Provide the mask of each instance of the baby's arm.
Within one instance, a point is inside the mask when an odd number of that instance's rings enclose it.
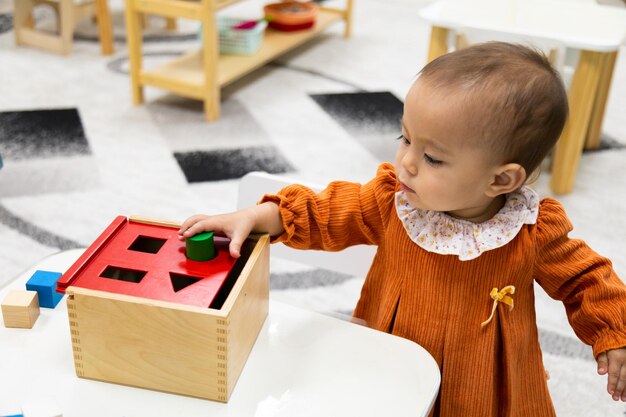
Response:
[[[267,233],[273,236],[282,234],[284,230],[278,206],[272,202],[268,202],[248,208],[225,214],[212,216],[199,214],[190,217],[184,221],[178,233],[180,239],[190,238],[196,234],[210,231],[221,232],[231,239],[229,246],[230,255],[235,258],[239,257],[242,244],[251,232],[260,233]]]
[[[607,390],[614,400],[626,400],[626,286],[613,270],[611,262],[595,252],[581,240],[570,239],[567,234],[573,229],[561,205],[550,199],[544,199],[540,207],[540,215],[537,222],[537,261],[535,265],[535,277],[537,281],[552,298],[563,301],[569,321],[579,338],[584,342],[592,346],[594,355],[598,362],[597,372],[602,375],[608,374]]]
[[[598,372],[600,375],[604,375],[608,373],[608,384],[607,389],[613,400],[617,401],[621,400],[626,402],[626,348],[619,348],[617,349],[609,350],[598,355],[597,359],[598,367]]]

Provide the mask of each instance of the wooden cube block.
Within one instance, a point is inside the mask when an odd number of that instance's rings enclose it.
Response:
[[[9,328],[32,328],[40,313],[37,291],[12,290],[8,293],[2,302],[1,307],[5,327]]]
[[[67,294],[67,304],[76,374],[80,377],[226,402],[230,396],[268,313],[269,301],[269,239],[267,235],[252,237],[247,240],[239,259],[223,262],[220,258],[229,257],[227,243],[219,248],[217,257],[204,263],[186,259],[184,244],[177,239],[178,226],[171,227],[166,224],[148,225],[122,217],[115,220],[109,227],[59,281],[59,288]],[[159,248],[150,244],[151,250],[136,244],[138,235],[144,243],[148,239],[161,240]],[[126,272],[115,275],[107,273],[113,266]],[[212,274],[211,269],[222,270],[226,266],[228,274]],[[220,284],[215,294],[210,282]],[[186,283],[180,282],[180,275],[189,277]]]

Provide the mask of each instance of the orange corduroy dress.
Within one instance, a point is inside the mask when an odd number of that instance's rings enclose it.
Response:
[[[394,196],[399,187],[392,164],[381,164],[374,180],[364,185],[347,182],[333,182],[319,194],[299,185],[288,186],[276,195],[268,195],[261,199],[279,204],[285,233],[272,239],[302,249],[340,250],[355,244],[378,245],[378,250],[364,284],[354,315],[367,321],[370,326],[414,341],[428,350],[438,363],[442,374],[441,389],[430,416],[455,417],[542,417],[555,416],[547,385],[538,338],[534,305],[533,281],[537,281],[551,297],[563,301],[571,324],[582,341],[593,346],[594,355],[613,348],[626,346],[626,287],[612,269],[610,261],[596,254],[583,241],[567,238],[572,227],[561,205],[553,199],[542,199],[536,224],[525,224],[512,241],[502,247],[485,252],[475,259],[463,262],[455,255],[441,255],[422,249],[410,239],[396,213]],[[489,317],[494,302],[490,295],[492,288],[500,289],[511,285],[515,286],[514,309],[498,304],[494,318],[484,327],[480,324]]]

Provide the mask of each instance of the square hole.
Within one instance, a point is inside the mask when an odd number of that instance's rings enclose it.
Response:
[[[143,271],[135,270],[112,266],[108,266],[102,273],[100,277],[112,279],[129,282],[138,283],[143,279],[147,272]]]
[[[135,240],[128,249],[134,251],[156,254],[160,249],[166,241],[166,239],[163,239],[145,236],[139,235]]]

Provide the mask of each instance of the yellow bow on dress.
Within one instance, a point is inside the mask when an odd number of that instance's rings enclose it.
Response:
[[[512,310],[514,306],[514,299],[507,294],[515,294],[515,286],[510,285],[503,288],[499,292],[497,288],[493,288],[490,293],[490,297],[494,300],[492,308],[491,314],[487,320],[481,323],[481,327],[483,327],[489,323],[492,319],[496,310],[498,303],[502,302],[509,306],[509,310]]]

